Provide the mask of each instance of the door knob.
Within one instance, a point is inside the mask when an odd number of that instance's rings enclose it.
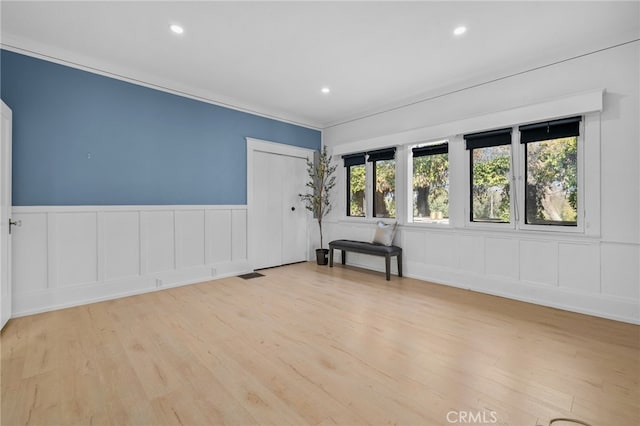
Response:
[[[22,227],[22,221],[20,220],[14,221],[10,219],[9,220],[9,234],[11,234],[12,226]]]
[[[291,209],[291,211],[295,211],[295,207],[292,206]]]

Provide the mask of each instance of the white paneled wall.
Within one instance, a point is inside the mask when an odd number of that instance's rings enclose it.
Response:
[[[405,226],[400,228],[394,241],[403,248],[404,275],[424,280],[569,310],[635,323],[640,323],[640,293],[638,264],[639,248],[637,244],[621,243],[605,243],[593,238],[569,235],[564,236],[528,235],[521,232],[493,232],[481,230],[439,229],[433,227]],[[376,224],[346,221],[335,221],[324,224],[329,240],[342,238],[371,241]],[[383,258],[348,253],[347,264],[384,271]],[[335,251],[336,258],[340,259],[340,251]]]
[[[640,42],[624,44],[482,84],[478,84],[398,108],[332,126],[323,131],[323,142],[334,156],[398,145],[400,153],[406,145],[450,138],[450,187],[466,188],[468,184],[468,157],[455,143],[463,134],[585,113],[585,140],[589,141],[584,150],[583,182],[585,210],[584,233],[555,232],[484,230],[466,224],[468,196],[464,190],[452,190],[450,201],[451,227],[403,226],[396,241],[404,248],[405,270],[408,275],[440,283],[640,324],[640,200],[639,181],[640,128],[638,121],[640,102]],[[371,239],[372,225],[356,224],[343,217],[344,205],[340,203],[327,225],[333,238]],[[347,262],[382,270],[380,259],[350,256]],[[337,204],[346,200],[343,181],[338,187]],[[400,207],[406,195],[400,186],[397,196]]]
[[[22,221],[22,226],[13,230],[13,280],[14,316],[16,316],[149,291],[161,288],[208,280],[250,271],[247,261],[247,211],[245,206],[152,206],[46,207],[13,207],[13,218]]]

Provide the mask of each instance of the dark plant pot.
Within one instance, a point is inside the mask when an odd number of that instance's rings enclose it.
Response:
[[[316,249],[316,256],[317,264],[320,265],[327,265],[328,263],[328,254],[329,250],[327,249]]]

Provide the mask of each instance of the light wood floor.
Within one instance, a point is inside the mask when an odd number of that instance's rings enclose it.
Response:
[[[395,276],[387,283],[383,274],[339,266],[332,269],[305,263],[263,271],[267,276],[246,281],[236,277],[11,320],[1,336],[1,425],[166,425],[270,424],[275,425],[449,425],[467,411],[488,424],[546,426],[553,417],[574,417],[598,426],[640,425],[640,327],[551,309]]]

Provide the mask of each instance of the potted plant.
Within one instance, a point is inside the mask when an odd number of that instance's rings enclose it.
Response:
[[[307,158],[307,170],[309,181],[305,184],[309,191],[307,194],[299,194],[300,199],[304,202],[306,209],[312,212],[318,223],[320,235],[320,248],[316,250],[317,264],[326,266],[328,250],[323,247],[323,240],[322,221],[326,214],[330,212],[332,208],[331,202],[329,197],[331,189],[335,186],[335,182],[336,178],[334,174],[337,166],[331,164],[332,158],[327,152],[326,145],[318,156],[315,162]]]

